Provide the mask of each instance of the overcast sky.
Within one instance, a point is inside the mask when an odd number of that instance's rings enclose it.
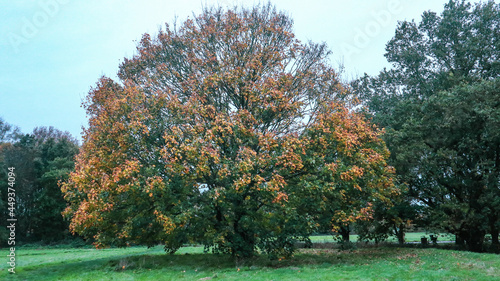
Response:
[[[8,123],[19,126],[24,133],[28,133],[38,126],[53,126],[81,139],[81,128],[88,123],[81,103],[100,76],[105,75],[114,79],[119,65],[124,57],[131,57],[135,52],[136,41],[145,33],[155,34],[165,22],[172,22],[176,16],[179,23],[194,14],[199,14],[203,5],[214,5],[231,6],[236,5],[252,6],[260,1],[204,0],[165,1],[155,0],[34,0],[0,0],[0,116]],[[430,10],[440,13],[447,0],[342,0],[273,0],[279,10],[284,10],[293,18],[296,37],[301,41],[326,42],[333,52],[330,59],[333,66],[344,63],[347,79],[364,74],[376,75],[383,67],[389,67],[383,55],[385,45],[392,37],[398,21],[414,19],[419,22],[423,11]]]

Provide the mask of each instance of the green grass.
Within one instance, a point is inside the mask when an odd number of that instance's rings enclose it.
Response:
[[[134,247],[126,249],[103,249],[105,250],[62,248],[58,249],[40,248],[22,248],[17,250],[16,274],[7,274],[7,262],[0,263],[0,280],[213,280],[427,280],[500,280],[500,256],[493,254],[481,254],[428,248],[424,249],[412,248],[365,248],[352,251],[341,251],[333,249],[300,249],[293,258],[279,261],[271,261],[264,257],[257,257],[251,260],[237,264],[229,257],[224,255],[204,254],[202,247],[183,247],[174,255],[166,255],[161,247],[148,248],[142,247]],[[6,256],[8,250],[2,249],[1,256]]]
[[[417,232],[413,233],[405,233],[405,242],[420,242],[421,237],[424,236],[428,238],[429,243],[431,242],[428,233],[422,232]],[[332,235],[315,235],[310,237],[313,243],[325,243],[336,242]],[[450,234],[440,233],[439,236],[438,241],[455,241],[455,236]],[[358,241],[358,235],[350,235],[350,241],[354,242]],[[387,239],[387,242],[397,242],[397,237],[392,236]]]

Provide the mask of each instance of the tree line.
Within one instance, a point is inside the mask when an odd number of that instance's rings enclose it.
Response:
[[[68,222],[64,220],[61,213],[67,205],[57,182],[66,180],[70,171],[74,170],[74,157],[78,153],[79,147],[77,140],[67,132],[63,132],[52,127],[36,127],[32,133],[24,134],[16,127],[0,119],[0,212],[3,226],[9,217],[9,202],[7,198],[8,184],[8,168],[13,167],[16,178],[14,187],[16,201],[14,213],[17,220],[16,227],[16,241],[23,243],[32,243],[36,242],[51,243],[72,239],[72,235],[68,231]],[[7,245],[8,233],[7,228],[3,227],[0,231],[0,240],[5,247]]]

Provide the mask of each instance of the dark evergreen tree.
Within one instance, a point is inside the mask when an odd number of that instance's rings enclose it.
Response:
[[[59,181],[65,180],[74,166],[74,157],[78,152],[78,143],[69,133],[60,131],[51,127],[41,127],[35,129],[32,134],[20,135],[17,130],[18,139],[10,138],[8,142],[0,143],[0,156],[1,178],[0,187],[2,191],[7,189],[8,182],[6,179],[8,167],[14,167],[16,176],[15,188],[16,192],[16,216],[18,220],[16,231],[16,240],[23,242],[49,242],[58,241],[69,236],[68,227],[68,222],[64,221],[61,214],[66,205],[59,186]],[[6,205],[7,195],[2,192],[2,204]],[[5,219],[6,213],[2,210],[2,215]]]
[[[474,4],[463,1],[449,1],[441,15],[429,11],[424,13],[420,23],[404,21],[399,23],[394,38],[389,41],[386,47],[386,58],[394,65],[392,70],[385,69],[376,77],[363,76],[352,84],[368,107],[374,121],[386,129],[387,133],[384,138],[391,153],[390,164],[395,165],[400,182],[408,186],[408,195],[427,208],[427,215],[432,225],[443,228],[458,236],[458,241],[464,241],[468,250],[483,251],[483,241],[486,233],[492,234],[494,244],[498,244],[498,188],[499,145],[497,117],[499,113],[498,79],[500,74],[500,7],[492,1]]]

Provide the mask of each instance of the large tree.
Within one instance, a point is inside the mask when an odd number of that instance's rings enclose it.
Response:
[[[388,153],[377,129],[373,127],[359,114],[347,108],[353,103],[351,96],[339,82],[336,73],[327,63],[328,52],[324,44],[302,43],[293,37],[291,19],[268,4],[251,9],[237,8],[226,11],[220,8],[205,9],[201,15],[187,20],[178,28],[168,26],[155,37],[145,34],[137,48],[138,53],[131,59],[125,59],[119,70],[120,84],[103,77],[89,95],[85,107],[90,117],[89,128],[85,130],[84,143],[77,160],[76,170],[62,189],[69,204],[64,214],[71,219],[71,231],[96,239],[97,246],[165,243],[166,250],[173,252],[186,242],[200,242],[213,251],[230,253],[236,257],[248,257],[259,249],[273,256],[290,255],[293,251],[294,240],[305,239],[317,228],[322,211],[327,210],[330,216],[326,223],[333,229],[336,222],[345,223],[370,216],[372,200],[385,200],[397,192],[392,183],[392,170],[385,163]]]
[[[484,237],[486,233],[490,233],[494,244],[498,245],[498,235],[500,224],[500,151],[500,79],[456,87],[450,91],[438,93],[424,103],[426,116],[423,120],[422,130],[425,135],[424,141],[428,147],[424,162],[428,166],[422,169],[422,180],[428,183],[426,188],[419,190],[418,196],[424,199],[426,204],[432,209],[436,224],[455,234],[466,242],[471,250],[481,250]]]
[[[425,12],[420,23],[404,21],[399,23],[394,36],[386,46],[386,58],[394,65],[391,70],[384,69],[377,77],[364,76],[353,84],[374,117],[374,121],[388,131],[384,137],[391,152],[390,163],[396,168],[399,179],[409,187],[408,195],[428,208],[428,217],[433,225],[447,230],[457,235],[459,241],[464,241],[469,249],[481,251],[485,232],[493,234],[493,242],[498,244],[498,205],[483,204],[486,191],[492,203],[497,201],[493,191],[498,189],[496,156],[498,152],[495,130],[497,123],[491,121],[498,112],[498,93],[494,90],[500,71],[500,7],[492,1],[473,5],[464,1],[449,1],[440,16],[433,12]],[[488,118],[483,112],[493,115]]]

